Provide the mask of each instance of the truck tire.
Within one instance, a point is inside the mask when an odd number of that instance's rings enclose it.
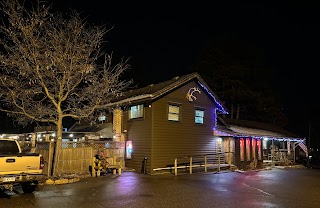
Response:
[[[23,183],[21,184],[22,190],[24,193],[30,193],[34,192],[37,186],[37,184],[35,183],[31,183],[31,182],[29,183]]]

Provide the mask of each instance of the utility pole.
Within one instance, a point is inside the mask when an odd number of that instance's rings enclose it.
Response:
[[[311,138],[311,123],[309,123],[309,129],[308,142],[308,153],[309,153],[311,146],[310,140]]]

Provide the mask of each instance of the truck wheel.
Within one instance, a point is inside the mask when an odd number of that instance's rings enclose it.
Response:
[[[37,184],[31,183],[22,183],[22,189],[24,193],[31,193],[35,191]]]

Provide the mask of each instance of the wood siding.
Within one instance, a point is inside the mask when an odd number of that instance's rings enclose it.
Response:
[[[210,154],[214,153],[215,147],[216,145],[213,139],[213,129],[215,125],[215,106],[203,89],[195,82],[187,84],[158,100],[152,104],[153,119],[152,134],[152,144],[151,169],[156,168],[162,168],[173,164],[175,157],[189,156],[203,154]],[[180,107],[180,120],[176,122],[168,120],[168,105],[177,103]],[[202,125],[195,124],[195,110],[198,106],[204,110],[204,124]],[[189,102],[186,97],[188,90],[193,87],[197,87],[201,89],[201,94],[197,93],[194,95],[198,98],[193,102]]]
[[[146,156],[148,158],[147,163],[147,172],[150,172],[151,144],[151,136],[152,114],[152,109],[148,105],[144,107],[144,118],[140,118],[128,120],[128,111],[124,111],[123,122],[125,123],[123,127],[127,132],[126,139],[128,141],[132,141],[132,159],[126,159],[125,163],[127,168],[134,169],[140,172],[142,167],[142,162]]]

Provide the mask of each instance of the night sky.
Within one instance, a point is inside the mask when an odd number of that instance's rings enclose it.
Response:
[[[266,3],[235,3],[230,1],[203,3],[199,1],[192,1],[188,4],[184,3],[160,2],[149,1],[142,3],[135,1],[124,2],[116,1],[111,2],[94,0],[87,1],[71,0],[51,0],[53,9],[65,12],[72,8],[82,13],[82,17],[87,17],[88,22],[109,27],[114,27],[106,36],[107,44],[107,51],[113,52],[115,58],[130,57],[130,62],[132,69],[128,72],[137,86],[144,86],[148,84],[160,82],[189,72],[193,65],[197,63],[200,55],[209,45],[225,45],[244,54],[254,54],[255,58],[268,69],[272,72],[273,78],[272,83],[275,94],[280,97],[290,120],[291,129],[296,129],[302,136],[307,137],[310,122],[313,130],[313,137],[318,137],[320,122],[317,99],[318,79],[315,72],[319,69],[320,27],[319,22],[320,18],[319,7],[316,3],[305,2],[277,1],[266,1]]]

